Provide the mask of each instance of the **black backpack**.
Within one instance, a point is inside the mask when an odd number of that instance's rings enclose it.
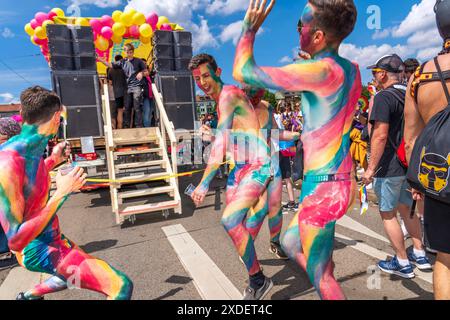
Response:
[[[436,57],[434,61],[448,101],[448,105],[445,109],[438,113],[431,119],[417,139],[413,150],[407,175],[407,179],[411,186],[415,189],[434,199],[450,204],[450,187],[449,183],[450,163],[450,95],[440,67]]]

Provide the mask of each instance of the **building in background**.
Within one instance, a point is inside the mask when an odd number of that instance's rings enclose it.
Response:
[[[19,104],[0,104],[0,118],[7,117],[8,117],[19,114],[20,112],[21,105]]]
[[[197,113],[198,117],[208,114],[212,114],[217,111],[216,110],[216,103],[211,97],[207,96],[205,96],[197,95],[196,97]]]

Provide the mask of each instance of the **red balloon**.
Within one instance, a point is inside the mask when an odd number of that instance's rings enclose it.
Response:
[[[101,29],[101,34],[104,38],[108,39],[108,40],[112,38],[113,34],[114,34],[112,29],[108,26],[106,26]]]
[[[139,27],[135,25],[134,25],[129,28],[130,37],[131,36],[133,38],[139,38],[140,34]]]
[[[151,13],[151,14],[147,16],[146,21],[154,30],[158,22],[158,18],[159,18],[157,14],[155,13]]]
[[[101,19],[101,24],[102,22],[103,26],[107,26],[111,28],[113,26],[114,22],[113,18],[107,15],[103,15]]]
[[[34,29],[35,29],[39,26],[40,26],[42,25],[38,23],[36,19],[32,19],[30,22],[31,27]]]
[[[42,23],[46,20],[48,20],[48,15],[46,13],[42,12],[39,12],[35,14],[35,18],[37,22],[41,25],[42,25]]]
[[[48,13],[48,18],[49,20],[53,20],[57,15],[55,12],[51,11]]]
[[[38,45],[43,45],[45,43],[44,39],[40,39],[36,36],[33,36],[33,38],[34,42]]]

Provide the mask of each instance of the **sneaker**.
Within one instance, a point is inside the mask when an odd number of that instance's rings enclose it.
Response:
[[[284,260],[288,260],[289,258],[286,253],[282,249],[280,244],[275,242],[270,242],[270,249],[269,247],[270,252],[276,255],[279,259]]]
[[[413,253],[415,252],[409,252],[408,254],[408,258],[410,262],[414,263],[419,270],[432,270],[432,267],[430,262],[426,256],[424,257],[418,257]]]
[[[404,278],[410,279],[415,277],[411,264],[408,264],[410,265],[404,267],[400,266],[400,265],[396,256],[395,256],[390,260],[380,261],[378,264],[378,268],[383,271],[390,274],[394,274]]]
[[[23,292],[21,292],[17,295],[16,300],[44,300],[44,297],[40,297],[35,299],[29,299],[25,297],[25,293]]]
[[[252,288],[249,286],[245,289],[244,294],[243,300],[260,300],[264,299],[264,298],[271,289],[273,287],[273,283],[271,279],[266,277],[265,278],[264,284],[260,288],[256,290]]]
[[[294,211],[295,209],[295,204],[296,206],[295,202],[288,202],[288,203],[282,206],[282,210],[285,211]],[[297,207],[298,209],[298,206]]]

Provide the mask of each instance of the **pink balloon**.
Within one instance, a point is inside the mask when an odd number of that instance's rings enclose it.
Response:
[[[34,42],[38,45],[43,45],[45,43],[44,39],[40,39],[36,36],[33,36],[33,38]]]
[[[30,22],[31,27],[34,29],[36,29],[39,25],[40,27],[42,23],[38,23],[36,19],[32,19]]]
[[[113,26],[114,22],[113,18],[107,15],[103,15],[101,19],[101,24],[102,22],[103,26],[107,26],[111,28]]]
[[[51,20],[52,20],[58,15],[54,12],[50,11],[48,14],[48,19]]]
[[[39,12],[35,14],[35,18],[37,22],[41,25],[45,20],[48,20],[48,15],[46,13],[42,12]]]
[[[130,37],[131,36],[133,38],[139,38],[140,34],[139,27],[135,25],[134,25],[129,28]]]
[[[130,38],[131,37],[130,33],[129,28],[127,28],[125,34],[124,33],[123,38]]]
[[[114,33],[112,29],[108,26],[106,26],[101,29],[101,35],[105,38],[109,40],[110,39],[111,39]]]
[[[102,27],[103,27],[101,22],[100,21],[96,19],[93,19],[89,21],[89,23],[92,28],[94,33],[101,33]]]
[[[156,26],[158,22],[158,18],[159,18],[157,14],[153,12],[152,14],[151,12],[151,14],[147,16],[146,21],[150,26],[152,26],[153,29],[155,29],[154,26]]]
[[[167,31],[172,31],[172,28],[170,24],[163,24],[162,26],[161,24],[160,30]]]

